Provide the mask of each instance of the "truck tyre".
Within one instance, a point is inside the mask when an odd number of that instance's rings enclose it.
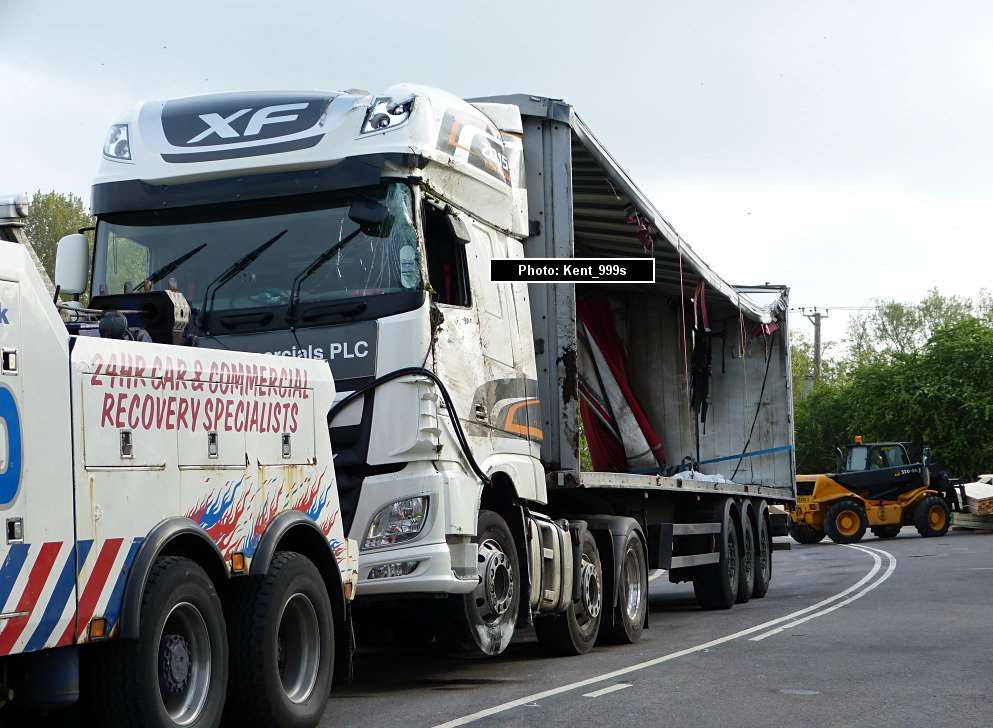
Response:
[[[826,534],[823,531],[802,523],[793,523],[790,527],[789,532],[791,537],[796,541],[801,544],[809,545],[818,543],[823,540]]]
[[[896,537],[900,532],[902,527],[899,525],[891,525],[875,526],[870,529],[873,535],[880,539],[891,539]]]
[[[593,535],[588,530],[583,533],[581,545],[582,553],[578,571],[580,599],[572,601],[565,613],[537,617],[534,623],[536,633],[540,643],[555,655],[578,655],[588,653],[596,642],[601,621],[604,597],[602,567],[598,549]]]
[[[497,655],[504,651],[513,637],[520,600],[520,572],[517,551],[511,531],[503,518],[493,511],[479,510],[477,531],[477,565],[480,581],[475,590],[467,595],[452,597],[458,644],[470,654],[485,655]]]
[[[824,522],[825,531],[832,541],[839,544],[845,544],[856,543],[862,539],[868,524],[868,520],[864,508],[858,501],[846,498],[831,505],[826,512]]]
[[[609,636],[611,642],[622,644],[632,644],[641,640],[649,602],[647,566],[641,540],[633,530],[627,536],[624,547],[622,560],[618,574],[617,603]]]
[[[923,537],[934,537],[946,535],[951,522],[950,510],[946,501],[939,496],[929,495],[920,501],[914,509],[914,524],[919,534]]]
[[[730,609],[736,602],[741,560],[737,530],[729,517],[722,512],[722,530],[718,537],[720,558],[717,563],[698,567],[693,578],[694,593],[699,604],[705,609]]]
[[[228,682],[228,644],[222,605],[214,585],[204,570],[190,559],[167,555],[156,560],[148,577],[142,600],[138,639],[94,645],[83,651],[85,663],[80,672],[86,709],[92,724],[149,728],[214,728],[221,722]]]
[[[243,578],[234,583],[230,607],[231,679],[237,690],[228,705],[227,717],[232,724],[251,724],[292,728],[310,728],[317,725],[324,710],[332,682],[334,667],[334,623],[330,600],[324,580],[310,559],[298,553],[283,551],[275,555],[265,576]]]
[[[741,519],[741,567],[739,571],[739,580],[736,600],[738,604],[746,603],[751,599],[755,581],[755,563],[756,559],[754,530],[750,517],[744,512]]]
[[[752,598],[763,598],[767,593],[771,584],[772,572],[772,542],[767,517],[767,509],[763,502],[758,509],[755,557],[755,574]]]

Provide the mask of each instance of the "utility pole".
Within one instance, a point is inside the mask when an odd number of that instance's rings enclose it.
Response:
[[[828,318],[827,314],[821,312],[814,308],[811,314],[804,313],[805,317],[813,323],[814,327],[814,382],[819,381],[821,370],[822,351],[821,340],[821,323],[823,318]]]

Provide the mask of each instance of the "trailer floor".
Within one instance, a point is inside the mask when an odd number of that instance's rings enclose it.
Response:
[[[664,576],[652,582],[651,628],[638,645],[600,647],[582,658],[544,658],[536,642],[518,641],[501,659],[456,661],[418,650],[381,650],[360,655],[356,683],[333,697],[321,726],[533,725],[582,727],[631,725],[651,719],[654,725],[735,728],[775,725],[904,727],[989,724],[990,656],[989,614],[993,601],[993,537],[957,531],[938,539],[920,539],[911,527],[893,541],[864,540],[865,551],[825,543],[774,553],[774,581],[768,597],[722,612],[703,612],[696,607],[690,587],[670,585]]]

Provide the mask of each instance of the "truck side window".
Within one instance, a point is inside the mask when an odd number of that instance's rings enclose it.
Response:
[[[467,307],[471,306],[471,295],[469,285],[465,245],[456,239],[452,233],[445,213],[434,206],[425,204],[424,209],[425,234],[429,282],[434,291],[434,300],[438,303]]]

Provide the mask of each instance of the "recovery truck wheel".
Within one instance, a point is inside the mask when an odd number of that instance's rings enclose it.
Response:
[[[480,509],[477,530],[477,565],[480,581],[475,590],[467,595],[452,597],[457,642],[471,653],[482,655],[497,655],[504,651],[512,639],[517,619],[520,597],[520,572],[517,551],[512,534],[505,520],[496,512]]]
[[[693,580],[694,592],[699,605],[705,609],[730,609],[736,602],[741,560],[737,531],[728,514],[722,514],[722,530],[719,536],[719,551],[720,557],[718,562],[697,568]]]
[[[749,516],[743,512],[741,519],[741,567],[739,571],[739,579],[736,603],[740,604],[746,603],[751,599],[755,581],[755,559],[756,561],[754,530]]]
[[[599,552],[593,535],[587,530],[583,532],[581,558],[578,570],[580,598],[572,602],[565,613],[539,617],[535,619],[535,630],[540,643],[556,655],[578,655],[588,653],[596,642],[601,621],[603,604],[603,584],[602,567]]]
[[[950,510],[946,501],[941,496],[927,496],[918,503],[914,510],[914,523],[917,530],[922,537],[935,537],[945,535],[950,527]]]
[[[823,531],[802,523],[793,523],[790,527],[789,532],[790,536],[796,541],[801,544],[809,545],[818,543],[823,540],[826,534]]]
[[[891,539],[896,537],[900,533],[902,526],[900,525],[894,524],[892,525],[874,526],[869,530],[879,539]]]
[[[647,567],[640,538],[633,531],[628,534],[624,547],[622,564],[619,571],[618,602],[615,608],[612,628],[609,637],[612,642],[622,644],[632,644],[638,642],[642,636],[649,600]]]
[[[862,539],[868,524],[868,520],[864,508],[858,501],[846,498],[831,505],[825,515],[824,524],[826,533],[835,543],[842,544],[856,543]]]
[[[752,598],[763,598],[769,590],[772,576],[772,544],[770,532],[767,520],[767,509],[763,501],[757,510],[757,526],[755,556],[755,574]]]
[[[262,577],[244,577],[234,584],[231,606],[230,638],[232,655],[231,666],[232,684],[237,686],[237,692],[228,703],[227,710],[231,723],[300,728],[316,726],[325,708],[334,672],[334,622],[327,588],[318,570],[308,558],[295,552],[283,551],[276,554],[267,573]]]
[[[203,569],[190,559],[173,556],[158,558],[149,575],[141,604],[139,638],[89,646],[85,652],[86,663],[80,673],[88,717],[96,725],[140,726],[150,728],[215,728],[221,721],[228,681],[228,646],[222,603],[212,582]]]

